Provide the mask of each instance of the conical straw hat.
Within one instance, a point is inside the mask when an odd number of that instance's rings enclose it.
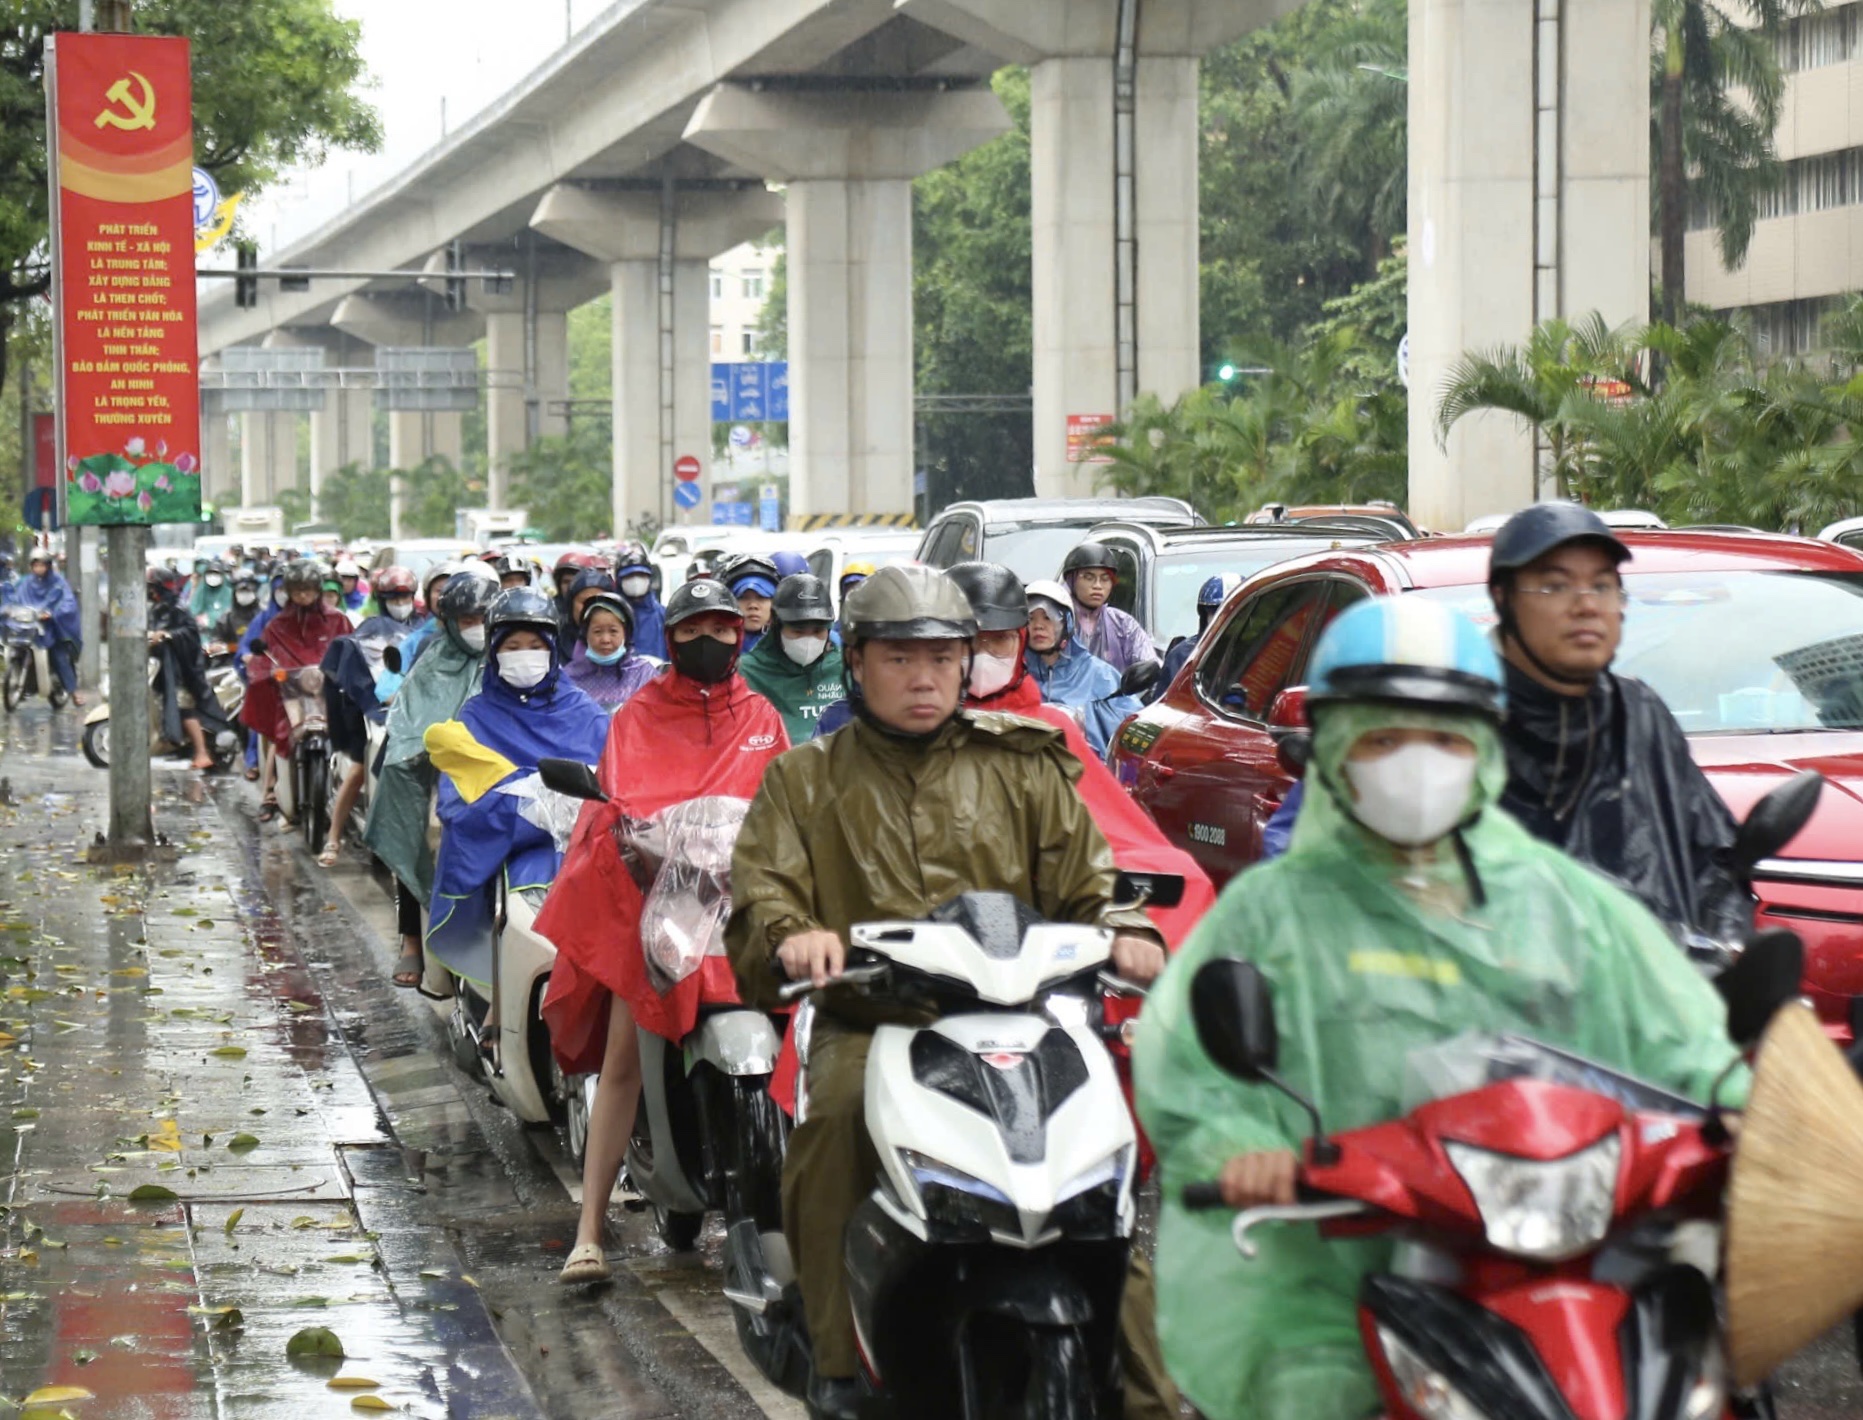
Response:
[[[1863,1304],[1863,1086],[1808,1007],[1797,1003],[1780,1010],[1761,1041],[1749,1103],[1740,1126],[1727,1203],[1727,1292],[1729,1343],[1736,1380],[1743,1385],[1757,1384],[1782,1362]]]

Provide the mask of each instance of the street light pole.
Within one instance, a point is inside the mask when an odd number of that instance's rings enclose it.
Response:
[[[145,581],[149,529],[140,525],[111,525],[104,530],[106,563],[110,596],[108,620],[108,664],[112,697],[109,766],[110,805],[107,841],[98,856],[113,862],[140,860],[153,843],[149,697],[146,690],[148,657],[148,611]],[[81,26],[109,32],[123,32],[131,29],[130,0],[87,0],[81,10]]]

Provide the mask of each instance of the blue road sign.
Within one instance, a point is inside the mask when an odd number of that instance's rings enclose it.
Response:
[[[755,423],[767,421],[787,421],[789,417],[788,365],[786,361],[714,363],[711,368],[712,420],[721,423]]]
[[[49,488],[34,488],[25,494],[23,502],[23,513],[26,524],[36,531],[55,532],[59,527],[55,489]]]
[[[719,526],[730,525],[749,527],[752,522],[753,507],[749,502],[740,501],[736,502],[714,502],[712,509],[712,523]]]
[[[674,484],[674,503],[682,509],[690,509],[698,506],[701,500],[701,490],[697,482],[680,481]]]
[[[769,532],[780,531],[780,502],[775,490],[772,486],[764,492],[759,501],[759,522],[762,530]]]

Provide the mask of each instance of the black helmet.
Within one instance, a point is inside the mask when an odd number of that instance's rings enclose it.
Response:
[[[285,588],[289,591],[311,588],[321,591],[325,574],[323,566],[319,560],[312,558],[303,558],[286,563],[283,575]]]
[[[618,577],[632,571],[651,574],[653,567],[648,551],[644,543],[638,540],[627,540],[617,546],[613,559],[614,573]]]
[[[634,610],[625,597],[616,592],[602,591],[591,597],[585,602],[578,617],[578,627],[585,633],[591,617],[598,610],[606,610],[618,616],[624,624],[628,644],[633,644],[636,623]]]
[[[149,596],[160,602],[172,601],[178,594],[181,575],[172,565],[163,564],[147,567],[145,583]]]
[[[448,581],[439,598],[438,611],[443,620],[456,623],[469,616],[482,616],[487,614],[492,604],[500,595],[500,590],[495,581],[458,572]]]
[[[881,569],[849,593],[843,607],[843,635],[854,646],[869,640],[922,640],[953,639],[969,641],[978,633],[977,618],[963,592],[946,572],[919,564],[894,564]]]
[[[1105,569],[1117,576],[1119,565],[1107,544],[1095,541],[1087,541],[1078,545],[1067,554],[1061,572],[1062,580],[1071,581],[1072,576],[1081,571],[1091,569]]]
[[[751,579],[760,579],[768,583],[770,590],[767,594],[773,596],[781,577],[773,562],[769,559],[755,554],[741,554],[725,562],[720,569],[719,577],[736,595],[742,583]]]
[[[807,573],[797,573],[787,577],[779,584],[773,603],[773,615],[780,625],[816,622],[833,622],[834,607],[827,588],[820,578]]]
[[[1513,515],[1495,534],[1492,545],[1489,584],[1507,580],[1505,575],[1522,569],[1554,549],[1578,541],[1594,541],[1618,564],[1631,559],[1631,552],[1604,520],[1588,508],[1569,502],[1537,503]]]
[[[236,589],[246,585],[256,589],[259,581],[257,574],[251,570],[243,568],[234,573],[231,578],[231,584]]]
[[[730,588],[721,579],[701,577],[686,582],[676,589],[665,605],[664,626],[668,631],[688,619],[709,613],[719,613],[743,621]]]
[[[219,575],[224,577],[227,572],[226,564],[217,558],[208,561],[204,570],[204,575]]]
[[[514,630],[527,629],[544,635],[554,646],[559,629],[557,610],[553,599],[535,588],[526,585],[497,591],[486,613],[488,640],[495,639]]]
[[[984,632],[1021,630],[1028,625],[1028,606],[1026,590],[1012,569],[999,564],[975,561],[958,564],[948,569],[947,574],[965,595],[975,614],[979,629]]]

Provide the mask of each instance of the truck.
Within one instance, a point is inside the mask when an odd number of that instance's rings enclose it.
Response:
[[[493,510],[481,509],[460,509],[456,511],[456,538],[483,546],[516,539],[528,527],[528,512],[524,509]]]
[[[249,547],[256,544],[269,546],[278,544],[286,537],[286,516],[283,507],[262,505],[244,507],[230,507],[219,510],[224,533],[236,543]]]

